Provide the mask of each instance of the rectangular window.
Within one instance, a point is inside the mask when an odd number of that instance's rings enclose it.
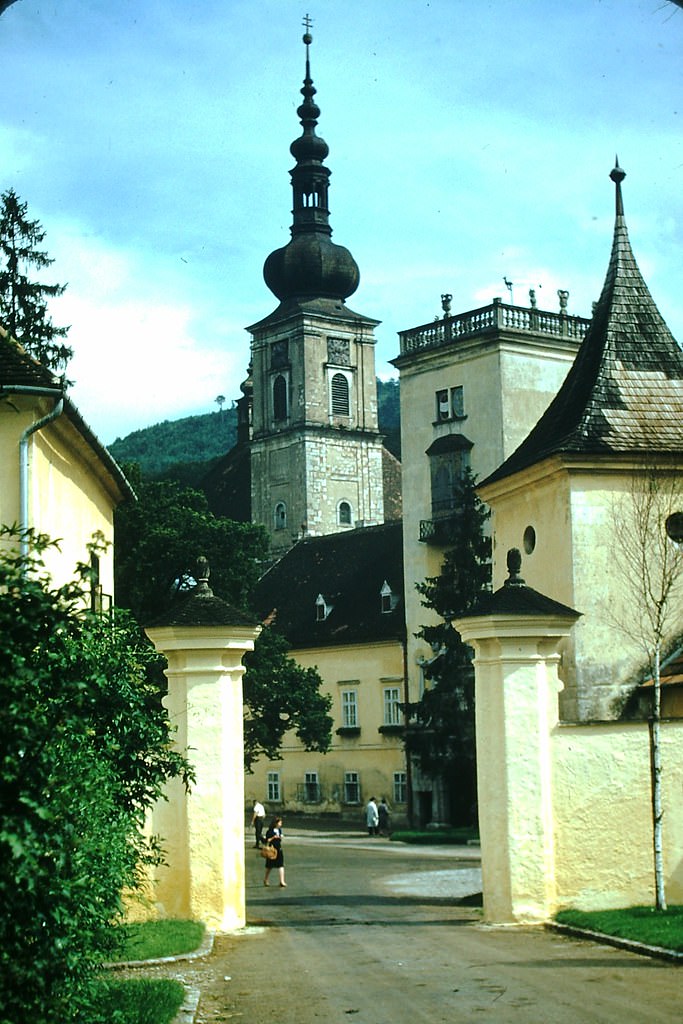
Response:
[[[436,392],[436,416],[437,420],[447,420],[450,418],[449,397],[448,389],[443,389]]]
[[[320,800],[320,790],[317,772],[306,772],[304,782],[304,801],[308,803],[318,803]]]
[[[348,804],[356,804],[360,803],[360,794],[359,777],[357,772],[345,772],[344,779],[344,802]]]
[[[356,728],[358,725],[358,711],[357,690],[342,690],[341,695],[342,727],[347,728]]]
[[[385,687],[383,691],[383,724],[391,726],[400,725],[401,721],[400,710],[399,706],[400,700],[400,692],[398,687]]]
[[[464,397],[463,386],[457,386],[452,388],[451,389],[451,415],[455,418],[464,418]]]
[[[406,803],[407,793],[407,777],[406,772],[402,771],[393,773],[393,802],[396,804],[401,804]]]
[[[281,802],[280,773],[276,771],[267,773],[267,800],[270,802]]]

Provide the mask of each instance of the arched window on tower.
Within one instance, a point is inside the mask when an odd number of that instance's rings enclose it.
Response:
[[[275,420],[286,420],[288,413],[287,390],[287,381],[283,374],[278,374],[275,378],[273,384],[273,415]]]
[[[274,514],[274,526],[275,530],[282,530],[286,528],[287,524],[287,510],[285,502],[278,502],[275,507]]]
[[[352,509],[351,505],[348,501],[342,500],[338,506],[338,525],[352,526]]]
[[[350,406],[349,383],[347,377],[343,374],[338,372],[333,374],[331,381],[331,410],[333,415],[350,416]]]

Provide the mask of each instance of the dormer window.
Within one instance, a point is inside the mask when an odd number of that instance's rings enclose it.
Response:
[[[387,614],[392,612],[395,608],[398,602],[398,598],[393,592],[387,581],[385,580],[380,591],[381,609],[382,614]]]
[[[321,622],[326,620],[331,611],[333,606],[327,604],[322,594],[319,594],[316,600],[316,621]]]

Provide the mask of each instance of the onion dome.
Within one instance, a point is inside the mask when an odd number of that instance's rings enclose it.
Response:
[[[306,66],[304,84],[301,92],[304,98],[297,111],[304,133],[291,144],[290,150],[297,163],[290,173],[293,192],[293,223],[291,229],[292,239],[287,245],[272,252],[265,261],[263,274],[266,284],[281,302],[287,299],[333,298],[343,301],[357,289],[360,277],[358,267],[349,250],[332,242],[329,222],[328,193],[330,171],[323,163],[329,152],[328,144],[314,131],[321,111],[314,100],[316,92],[310,74],[309,48],[312,38],[308,30],[303,37],[306,48]]]

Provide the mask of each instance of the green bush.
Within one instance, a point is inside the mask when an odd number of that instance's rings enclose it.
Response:
[[[30,535],[31,556],[16,554],[17,530],[0,527],[0,792],[0,1024],[25,1020],[35,1024],[86,1020],[81,1011],[90,1003],[95,969],[114,952],[116,931],[110,926],[121,914],[120,895],[124,887],[136,887],[144,864],[158,859],[157,846],[144,840],[142,830],[147,807],[159,796],[166,778],[180,775],[188,782],[191,774],[187,762],[171,749],[171,730],[156,689],[147,675],[157,656],[128,622],[104,620],[84,611],[83,588],[88,579],[84,568],[76,583],[53,589],[40,561],[48,540]]]

